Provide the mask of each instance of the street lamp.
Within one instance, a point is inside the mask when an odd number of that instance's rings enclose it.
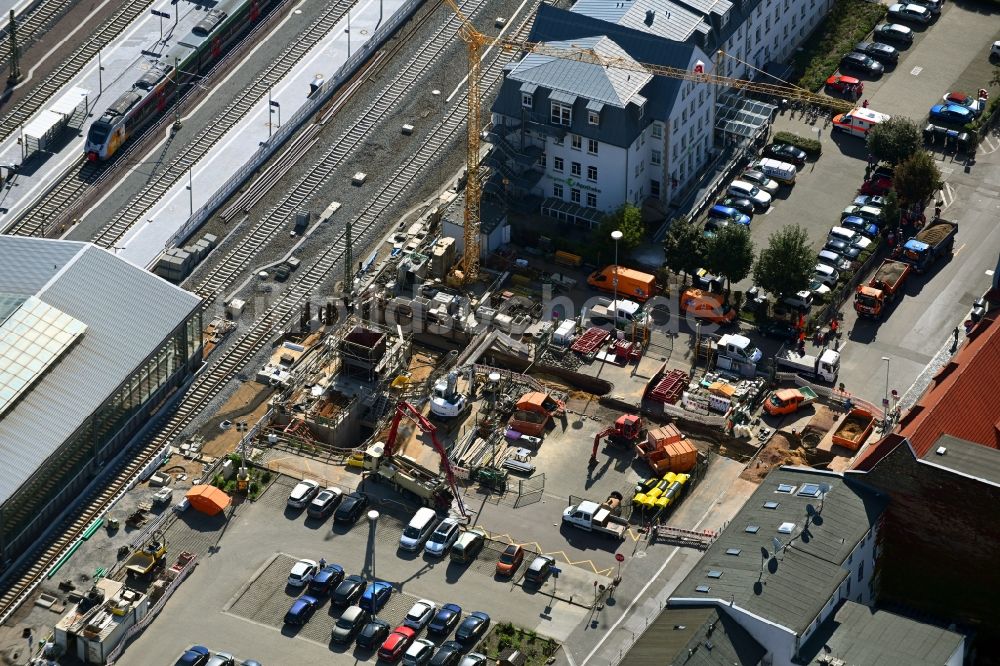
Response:
[[[880,359],[886,363],[886,370],[885,393],[883,404],[884,415],[883,424],[883,433],[884,435],[888,428],[889,412],[889,383],[890,361],[890,357],[884,356]]]
[[[370,528],[371,550],[371,563],[372,583],[376,583],[375,568],[375,537],[377,521],[379,519],[380,515],[379,511],[373,509],[367,512],[367,516]],[[373,612],[372,616],[374,620],[377,613]]]
[[[615,243],[615,259],[613,283],[614,291],[614,301],[613,306],[615,310],[614,320],[616,332],[618,328],[618,315],[619,305],[617,302],[618,298],[618,246],[619,240],[623,237],[623,233],[619,230],[615,230],[611,232],[611,236]]]

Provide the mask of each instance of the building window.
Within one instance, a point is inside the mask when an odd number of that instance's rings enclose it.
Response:
[[[588,153],[594,155],[598,155],[598,150],[599,142],[594,139],[588,139]]]
[[[573,188],[571,190],[571,201],[576,204],[580,204],[581,200],[581,192],[579,189]]]
[[[552,124],[559,125],[568,126],[572,124],[572,107],[568,105],[559,102],[553,101],[551,105],[550,119]]]
[[[558,183],[553,185],[553,196],[558,199],[562,200],[564,195],[563,185]]]
[[[588,113],[588,123],[595,126],[599,125],[600,121],[600,115],[597,111],[589,110]]]
[[[661,196],[660,191],[660,182],[657,180],[650,180],[651,193],[651,197],[655,198],[659,198]]]
[[[587,203],[587,207],[592,208],[597,208],[597,195],[588,191],[586,199]]]
[[[557,136],[553,138],[553,144],[556,146],[562,146],[564,142],[563,138],[559,136]]]
[[[662,154],[660,150],[655,150],[655,149],[651,151],[651,165],[660,165],[662,162]]]
[[[851,593],[851,586],[852,582],[850,578],[848,578],[846,582],[846,596],[849,596]]]
[[[642,119],[644,115],[644,103],[643,105],[639,105],[638,110],[638,119]]]
[[[545,170],[547,161],[546,155],[547,154],[543,153],[539,156],[538,163],[539,167]]]
[[[859,562],[858,576],[857,577],[858,582],[862,581],[864,577],[864,559]]]
[[[588,166],[587,171],[587,176],[588,180],[592,181],[596,181],[598,177],[598,172],[596,166]]]
[[[532,94],[522,93],[522,107],[531,109],[533,105],[533,98]]]
[[[563,158],[559,157],[554,157],[553,163],[553,167],[555,171],[562,172],[564,171],[564,162]]]
[[[581,164],[578,162],[571,162],[571,175],[577,177],[581,176]]]
[[[571,145],[574,150],[582,150],[582,137],[578,135],[572,135]]]
[[[652,137],[656,139],[662,139],[662,126],[658,124],[654,123],[652,126]]]
[[[637,178],[639,174],[639,164],[634,164],[634,177],[636,177]]]

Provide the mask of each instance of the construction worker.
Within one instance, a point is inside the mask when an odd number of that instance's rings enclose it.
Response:
[[[830,326],[830,330],[833,337],[836,337],[838,332],[839,324],[837,317],[834,317],[831,321]]]

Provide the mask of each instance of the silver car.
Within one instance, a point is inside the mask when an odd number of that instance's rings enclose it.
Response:
[[[424,547],[425,553],[432,556],[441,557],[445,555],[458,538],[460,533],[459,523],[454,518],[446,518],[438,525],[428,539]]]

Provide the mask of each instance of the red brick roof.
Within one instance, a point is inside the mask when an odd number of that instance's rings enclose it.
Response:
[[[984,319],[970,334],[967,342],[938,374],[919,401],[901,421],[898,432],[909,440],[917,456],[922,458],[941,435],[946,434],[993,448],[1000,448],[1000,322],[993,319]]]

